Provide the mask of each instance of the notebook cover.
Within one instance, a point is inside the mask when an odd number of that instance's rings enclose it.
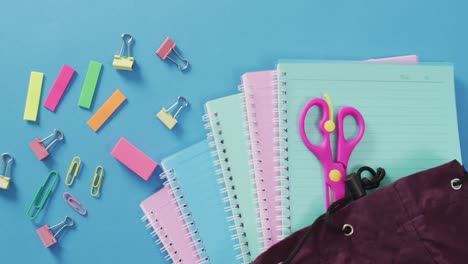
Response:
[[[261,226],[257,221],[257,205],[255,192],[253,191],[255,187],[250,172],[248,149],[248,143],[243,126],[243,119],[241,111],[241,98],[240,94],[236,94],[207,102],[206,105],[207,116],[210,124],[206,127],[211,130],[208,137],[214,139],[211,145],[216,147],[219,158],[218,164],[220,165],[227,188],[228,197],[227,200],[231,203],[228,208],[236,219],[236,224],[242,227],[237,229],[237,235],[241,237],[241,243],[244,242],[246,246],[242,248],[245,257],[244,261],[249,262],[260,254],[261,237],[256,229]]]
[[[192,241],[198,241],[197,248],[202,261],[208,263],[244,263],[240,256],[241,252],[238,248],[239,240],[230,238],[235,234],[235,230],[233,230],[234,222],[229,220],[231,213],[224,210],[225,204],[223,201],[227,194],[222,194],[218,191],[226,186],[217,182],[216,178],[223,176],[217,175],[213,163],[216,157],[217,152],[213,153],[206,139],[162,160],[161,164],[165,172],[164,175],[167,179],[173,193],[177,197],[184,196],[178,201],[179,207],[183,214],[191,214],[185,219],[185,223],[192,234]]]
[[[165,185],[163,188],[143,201],[140,206],[144,214],[142,220],[148,222],[147,227],[148,229],[153,228],[152,237],[158,237],[157,243],[162,244],[161,251],[166,253],[166,260],[172,260],[173,263],[189,264],[196,263],[202,263],[196,253],[197,249],[192,243],[193,242],[191,237],[187,235],[190,231],[183,225],[185,224],[183,216],[175,203],[177,199],[170,194],[170,185]]]
[[[353,171],[363,165],[374,167],[383,167],[388,172],[383,185],[394,181],[400,177],[455,159],[461,159],[455,101],[453,67],[445,64],[388,64],[357,62],[281,62],[278,66],[278,97],[280,113],[280,136],[282,177],[290,178],[289,189],[290,223],[292,232],[312,223],[317,216],[325,211],[323,175],[323,170],[319,161],[303,144],[298,131],[298,122],[300,113],[307,102],[314,97],[321,97],[324,93],[328,93],[336,111],[343,106],[348,105],[357,108],[363,115],[366,125],[365,135],[352,154],[348,166],[348,172]],[[345,131],[356,132],[356,127],[352,120],[346,120]]]
[[[258,200],[260,229],[262,237],[262,250],[266,250],[274,244],[283,238],[282,214],[279,179],[278,162],[275,158],[277,154],[279,144],[275,139],[278,134],[276,120],[278,115],[275,111],[276,107],[277,92],[276,71],[271,71],[248,72],[242,75],[242,85],[239,90],[243,91],[244,105],[244,110],[246,113],[246,131],[250,138],[250,152],[251,156],[253,177],[255,178]]]
[[[281,201],[286,197],[281,194],[287,192],[287,184],[280,184],[282,180],[280,172],[279,162],[277,158],[279,156],[278,127],[277,92],[277,75],[275,70],[244,73],[242,77],[242,84],[239,89],[243,92],[244,105],[243,110],[245,112],[246,124],[246,132],[249,136],[250,148],[250,153],[252,165],[252,172],[255,179],[257,196],[262,198],[258,199],[259,213],[259,221],[261,224],[262,250],[268,249],[272,245],[284,238],[283,234],[289,230],[288,226],[282,224],[288,221],[287,215],[288,207],[283,207]],[[368,61],[386,63],[386,62],[399,63],[414,63],[418,62],[418,57],[414,55],[372,59]]]

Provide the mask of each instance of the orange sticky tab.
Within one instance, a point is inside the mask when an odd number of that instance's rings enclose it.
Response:
[[[87,123],[90,128],[95,132],[97,132],[100,128],[108,119],[120,106],[126,99],[125,95],[118,89],[117,89],[113,94],[101,107],[88,121]]]

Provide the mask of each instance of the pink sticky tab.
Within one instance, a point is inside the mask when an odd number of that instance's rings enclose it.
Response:
[[[167,57],[172,51],[176,46],[176,45],[168,36],[160,47],[156,52],[157,55],[163,60],[165,60]]]
[[[37,233],[39,236],[45,247],[48,248],[53,245],[57,243],[57,241],[56,239],[50,230],[50,227],[47,225],[45,225],[38,229],[37,228]]]
[[[58,76],[53,85],[51,90],[48,95],[45,102],[44,103],[44,107],[48,109],[54,113],[59,103],[75,72],[75,70],[69,66],[65,64],[62,68]]]
[[[36,138],[35,140],[30,143],[30,147],[33,151],[39,160],[42,160],[49,156],[49,152],[40,140],[41,139]]]
[[[158,164],[149,157],[144,153],[131,144],[123,138],[121,138],[116,145],[112,151],[112,156],[118,160],[139,176],[146,181],[151,177]]]

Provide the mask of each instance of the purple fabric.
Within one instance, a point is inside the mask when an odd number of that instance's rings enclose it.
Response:
[[[457,191],[451,187],[451,180],[455,178],[462,178],[464,174],[464,169],[456,160],[443,165],[405,177],[392,184],[351,203],[335,212],[331,216],[331,223],[335,226],[341,228],[345,223],[353,226],[354,232],[350,237],[332,230],[323,219],[318,221],[311,235],[306,241],[303,247],[291,263],[322,264],[326,263],[335,264],[344,263],[348,264],[389,263],[428,264],[432,263],[443,264],[449,264],[468,263],[468,181]],[[307,228],[298,231],[272,247],[255,260],[254,264],[275,264],[285,260],[293,250],[306,232]]]

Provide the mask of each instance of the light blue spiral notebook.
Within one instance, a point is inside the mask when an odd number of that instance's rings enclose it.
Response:
[[[240,249],[235,246],[239,242],[231,237],[236,233],[230,228],[233,224],[230,220],[231,213],[225,211],[224,196],[220,192],[221,187],[217,179],[213,162],[217,159],[211,155],[211,150],[207,140],[195,144],[177,153],[162,160],[161,164],[164,170],[162,176],[167,178],[167,183],[172,191],[178,202],[179,208],[185,220],[186,226],[180,228],[187,228],[193,240],[196,244],[200,257],[201,263],[243,263],[242,259],[235,259],[240,253]]]

